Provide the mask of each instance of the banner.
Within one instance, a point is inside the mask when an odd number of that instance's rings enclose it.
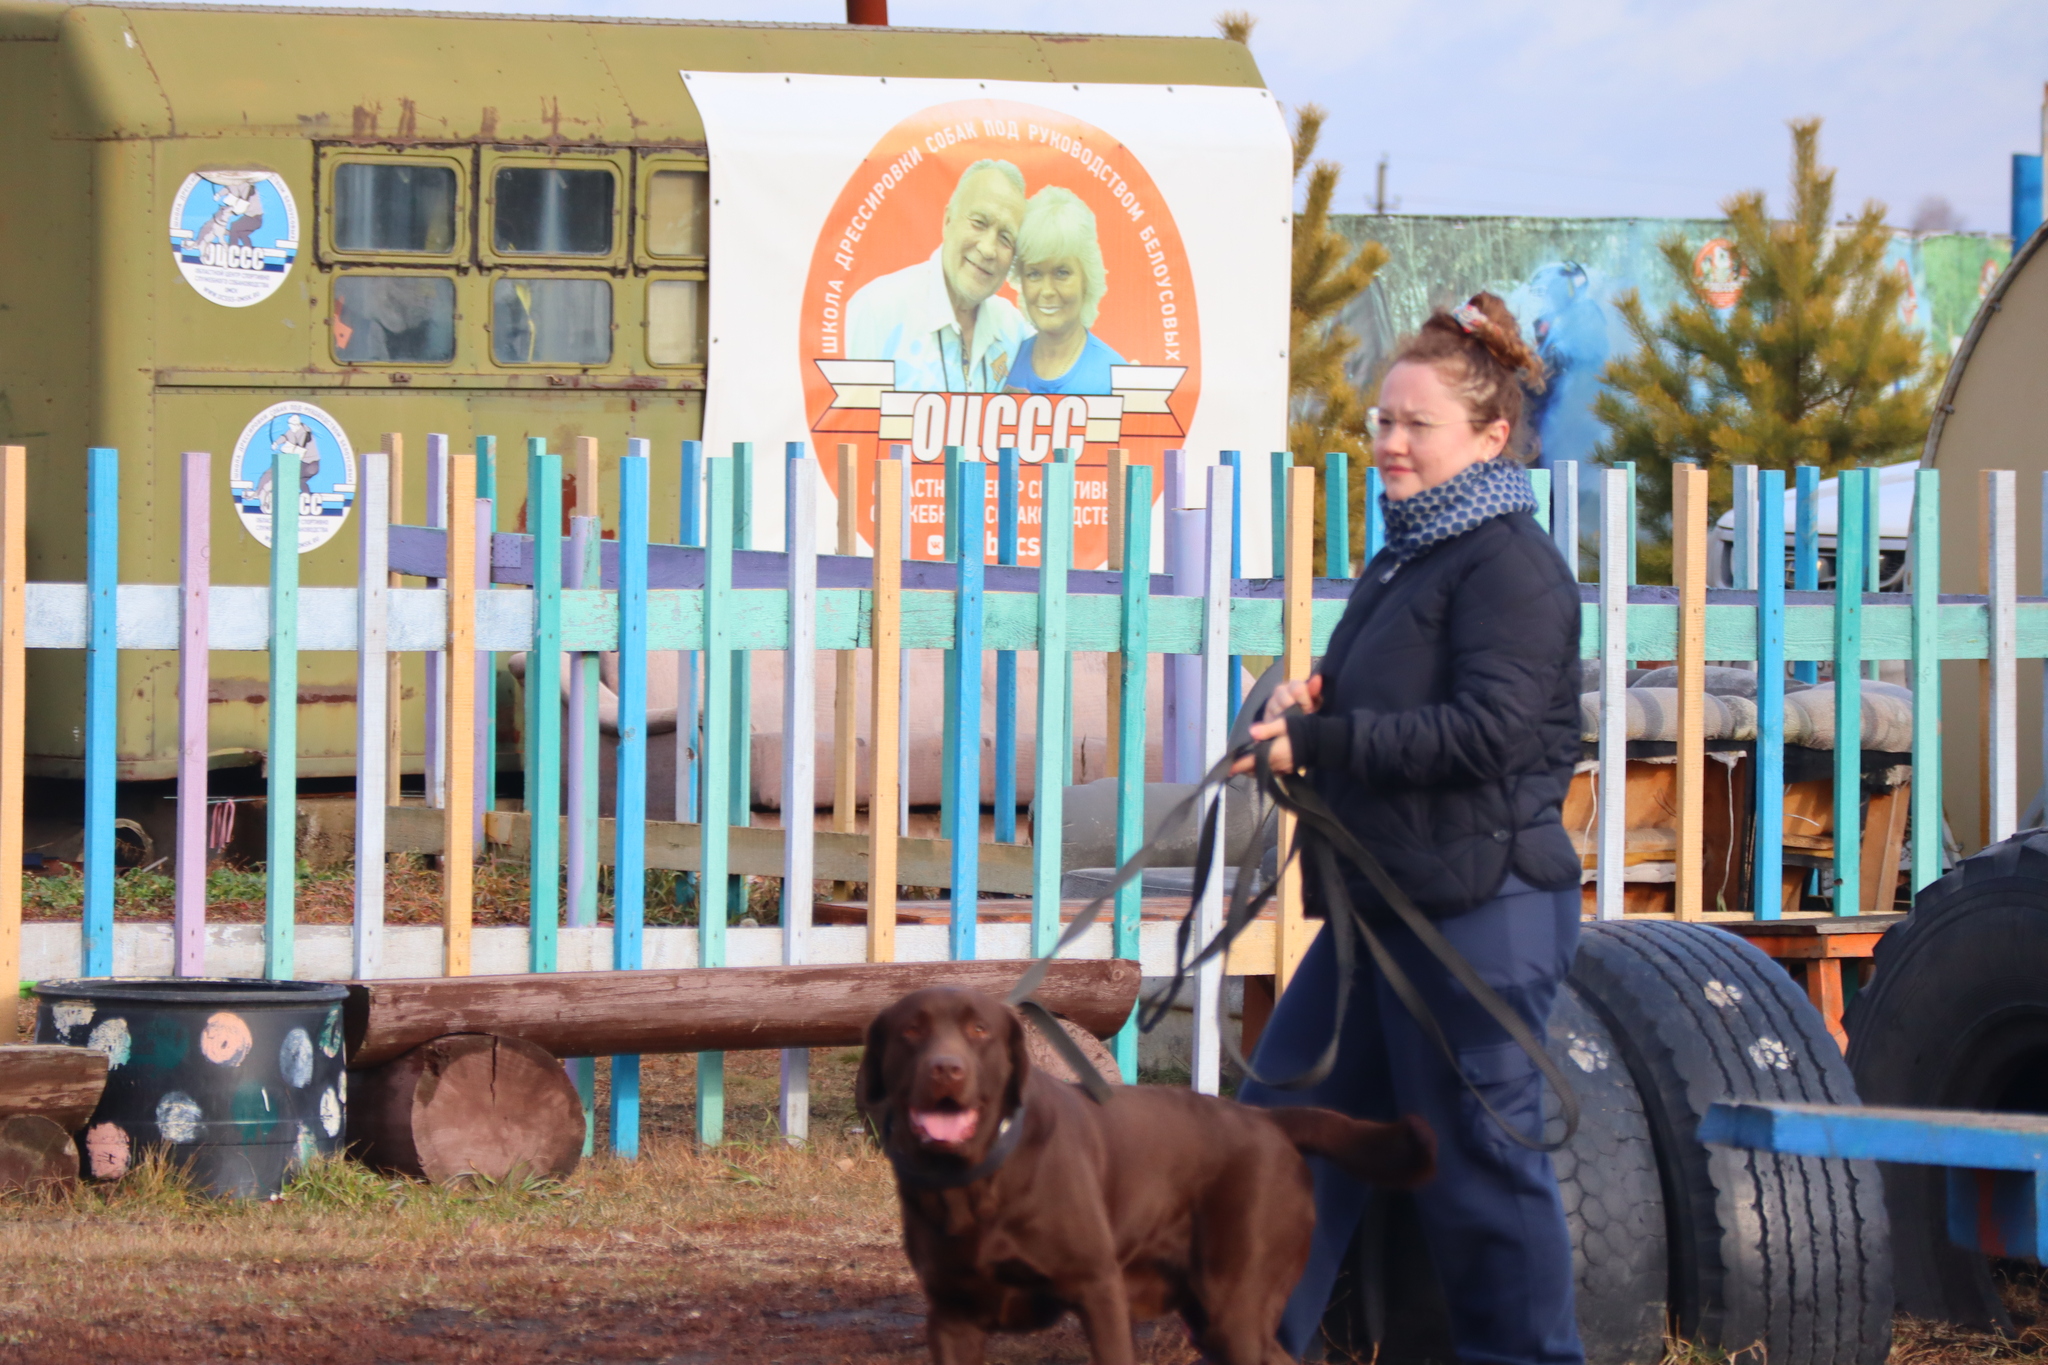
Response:
[[[710,353],[704,434],[713,455],[737,441],[807,440],[838,497],[838,446],[856,446],[860,535],[871,545],[874,459],[901,445],[914,461],[909,555],[940,558],[945,448],[993,464],[1001,447],[1015,447],[1023,464],[1020,562],[1037,562],[1037,469],[1064,449],[1079,463],[1076,564],[1101,566],[1107,549],[1108,452],[1158,467],[1167,448],[1187,449],[1198,466],[1230,447],[1263,456],[1285,444],[1290,157],[1284,124],[1267,91],[1242,88],[1088,85],[683,72],[706,126],[712,174]],[[779,526],[781,474],[757,456],[755,526]],[[1266,490],[1254,479],[1245,499],[1247,551],[1265,524]],[[995,558],[992,472],[985,555]]]

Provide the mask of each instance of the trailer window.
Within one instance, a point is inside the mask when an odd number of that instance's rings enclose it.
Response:
[[[647,178],[645,198],[647,253],[663,257],[704,257],[708,249],[708,176],[701,170],[657,171]]]
[[[456,232],[457,176],[448,166],[350,162],[335,166],[334,244],[337,249],[348,251],[446,254],[454,249]]]
[[[498,168],[494,180],[494,244],[497,251],[504,254],[607,255],[612,251],[615,179],[611,171],[506,166]]]
[[[659,365],[701,365],[705,363],[707,318],[703,282],[694,280],[657,280],[649,283],[647,299],[647,348],[649,362]]]
[[[493,283],[492,329],[494,358],[501,364],[604,364],[611,356],[611,291],[608,281],[578,277],[500,278]]]
[[[444,363],[454,356],[455,288],[452,279],[429,275],[371,275],[344,273],[335,280],[331,325],[336,359],[348,363]]]

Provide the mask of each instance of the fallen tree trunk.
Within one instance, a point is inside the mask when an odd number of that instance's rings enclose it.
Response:
[[[348,1066],[374,1068],[447,1033],[488,1033],[524,1039],[558,1058],[566,1057],[852,1045],[861,1042],[868,1022],[897,998],[928,985],[958,985],[1002,995],[1017,981],[1025,963],[998,961],[552,973],[352,982],[345,1012]],[[1036,995],[1042,1002],[1100,1038],[1113,1033],[1130,1017],[1140,983],[1137,962],[1111,959],[1055,962]]]
[[[83,1047],[48,1044],[0,1045],[0,1119],[16,1115],[37,1115],[50,1119],[66,1134],[82,1129],[99,1102],[106,1083],[109,1060],[105,1054]]]
[[[586,1132],[580,1097],[560,1063],[539,1048],[515,1038],[465,1033],[435,1039],[358,1077],[348,1103],[349,1139],[361,1159],[380,1168],[443,1185],[470,1175],[497,1181],[513,1176],[563,1178],[577,1168]]]

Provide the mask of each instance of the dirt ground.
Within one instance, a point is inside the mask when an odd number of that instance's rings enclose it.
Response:
[[[312,1365],[448,1362],[711,1365],[729,1362],[914,1361],[924,1358],[922,1299],[901,1253],[892,1177],[856,1126],[851,1083],[856,1052],[822,1049],[813,1053],[814,1142],[797,1152],[773,1135],[777,1056],[753,1053],[728,1056],[728,1144],[701,1150],[688,1136],[694,1107],[693,1060],[649,1057],[643,1077],[643,1157],[630,1163],[599,1155],[561,1184],[446,1190],[386,1178],[341,1161],[314,1170],[277,1202],[239,1206],[195,1199],[158,1168],[60,1200],[0,1201],[0,1362],[40,1365],[247,1362]],[[1037,1337],[1000,1341],[990,1358],[1016,1365],[1086,1360],[1080,1334],[1071,1326]],[[1194,1361],[1179,1328],[1149,1332],[1145,1359],[1157,1365]]]

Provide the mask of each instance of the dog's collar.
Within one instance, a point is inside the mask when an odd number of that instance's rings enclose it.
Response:
[[[1022,1137],[1026,1112],[1026,1105],[1021,1095],[1017,1107],[1001,1120],[997,1137],[981,1161],[970,1167],[958,1170],[933,1170],[916,1164],[893,1147],[893,1114],[882,1136],[884,1149],[900,1182],[922,1189],[935,1190],[961,1188],[988,1177],[1001,1168],[1014,1153]]]

